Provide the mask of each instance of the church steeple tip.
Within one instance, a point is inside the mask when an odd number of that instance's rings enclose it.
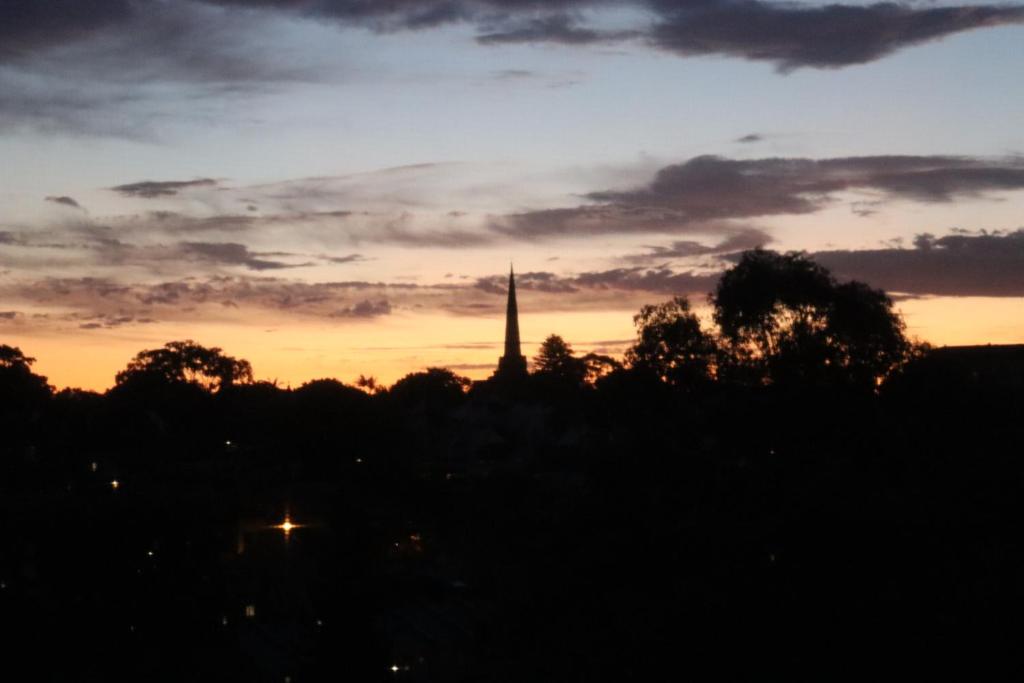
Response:
[[[510,377],[525,376],[527,372],[526,358],[522,355],[518,321],[518,312],[515,287],[514,270],[513,265],[510,261],[510,267],[506,316],[504,354],[499,360],[495,377]]]

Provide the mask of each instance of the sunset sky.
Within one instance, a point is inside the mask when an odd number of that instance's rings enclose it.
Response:
[[[442,365],[475,378],[490,374],[500,354],[508,263],[515,262],[524,352],[530,357],[547,333],[560,333],[579,350],[619,354],[633,335],[631,317],[641,305],[684,293],[703,307],[719,273],[744,249],[806,250],[840,277],[862,279],[893,294],[913,336],[937,344],[1024,342],[1024,5],[975,3],[830,4],[713,0],[0,0],[0,342],[21,347],[55,386],[106,389],[136,351],[187,338],[251,361],[257,377],[295,386],[312,378],[374,375],[386,382],[427,366]]]

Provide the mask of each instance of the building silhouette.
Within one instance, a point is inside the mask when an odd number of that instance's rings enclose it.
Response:
[[[527,375],[527,362],[521,351],[514,273],[510,265],[506,319],[504,354],[500,359],[494,377],[500,379],[508,379],[522,377]]]

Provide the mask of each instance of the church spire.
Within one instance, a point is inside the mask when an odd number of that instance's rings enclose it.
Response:
[[[518,312],[515,288],[514,272],[510,263],[510,269],[506,315],[504,354],[500,359],[496,375],[506,377],[527,375],[526,359],[521,352],[521,347],[518,322]]]

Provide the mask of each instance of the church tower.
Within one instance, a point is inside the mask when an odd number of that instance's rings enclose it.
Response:
[[[506,378],[526,376],[527,372],[527,362],[521,351],[518,321],[518,313],[515,288],[514,273],[510,266],[506,320],[504,354],[500,359],[495,377]]]

